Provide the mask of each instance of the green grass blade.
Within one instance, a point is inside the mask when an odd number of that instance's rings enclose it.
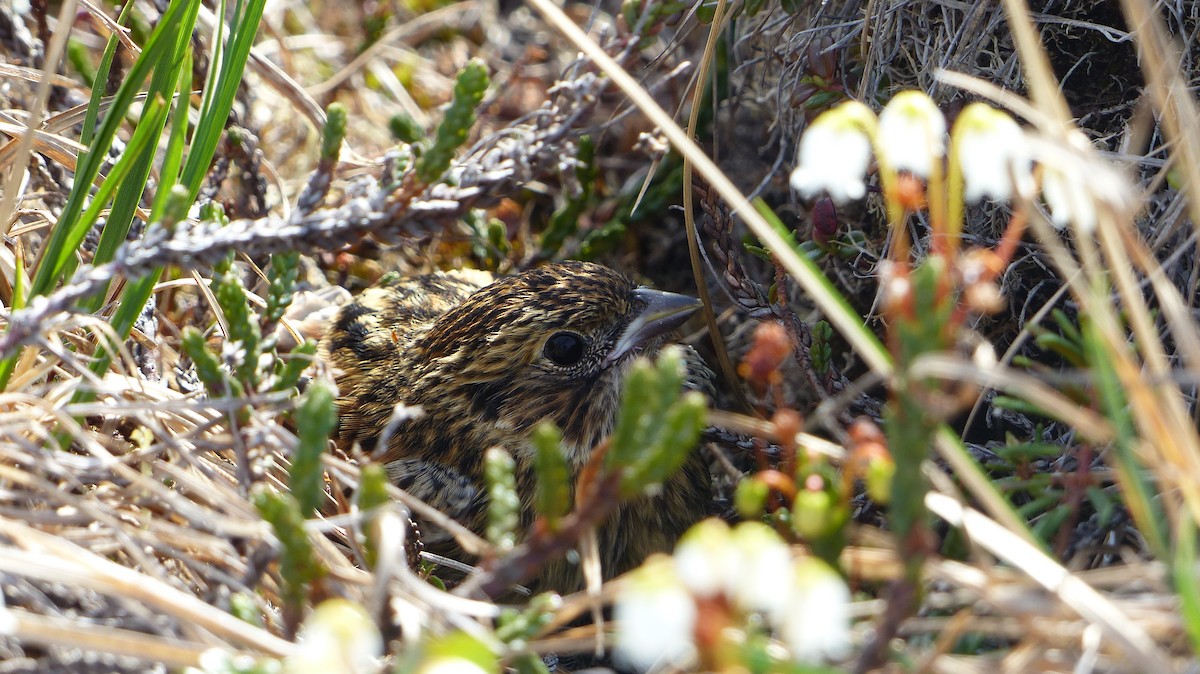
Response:
[[[104,97],[104,86],[109,78],[117,47],[120,41],[117,35],[113,33],[108,40],[97,70],[82,129],[80,143],[85,146],[90,146],[96,129],[96,123],[98,118],[100,105]],[[117,19],[117,24],[124,27],[129,19],[131,9],[134,3],[126,3]]]
[[[1121,493],[1126,505],[1155,556],[1160,559],[1168,559],[1170,553],[1167,532],[1161,528],[1168,520],[1162,509],[1155,486],[1141,464],[1136,447],[1137,437],[1123,387],[1113,365],[1112,357],[1106,351],[1102,339],[1089,323],[1083,325],[1084,344],[1090,364],[1101,409],[1110,420],[1118,433],[1113,445],[1114,466],[1120,478]]]
[[[171,132],[160,171],[159,186],[152,204],[151,213],[151,222],[159,222],[173,188],[177,183],[184,158],[188,127],[188,119],[192,64],[192,55],[189,49],[185,55],[185,64],[180,70],[175,113],[172,123]]]
[[[134,63],[112,102],[109,112],[101,123],[90,148],[80,159],[77,166],[72,190],[38,264],[30,290],[32,295],[45,295],[60,281],[66,269],[67,261],[72,258],[75,250],[64,251],[70,241],[81,241],[86,232],[78,217],[93,183],[106,158],[114,137],[128,110],[138,95],[142,84],[160,61],[168,56],[175,44],[174,37],[186,10],[196,11],[198,0],[189,3],[177,0],[172,2],[149,38],[140,58]]]
[[[156,70],[151,82],[151,95],[161,95],[164,101],[176,98],[176,82],[182,95],[176,103],[176,113],[154,201],[156,205],[164,203],[175,183],[182,158],[184,138],[186,134],[186,114],[189,107],[186,95],[190,84],[192,63],[188,32],[180,35],[179,47],[183,51],[177,58],[173,57],[170,66]],[[124,181],[114,201],[112,211],[102,233],[92,264],[103,264],[110,261],[119,247],[126,239],[159,147],[155,143],[139,153],[137,163],[129,179]],[[93,312],[101,308],[107,294],[106,290],[80,303],[83,310]],[[162,116],[153,120],[155,136],[161,136],[167,117],[165,110]],[[151,221],[155,221],[158,214],[152,210]],[[143,121],[139,127],[149,122]]]
[[[179,182],[188,188],[193,200],[199,192],[226,122],[240,83],[265,5],[265,0],[251,0],[244,4],[239,1],[235,20],[230,31],[229,43],[220,64],[220,68],[214,87],[206,88],[205,99],[206,106],[201,109],[201,122],[198,126]]]
[[[44,267],[67,268],[69,259],[74,257],[78,248],[115,191],[129,183],[128,179],[147,152],[153,154],[155,144],[166,116],[166,105],[160,97],[149,102],[144,111],[142,119],[121,158],[106,177],[88,207],[61,240],[63,244],[43,256],[39,270]]]
[[[97,248],[93,264],[102,264],[110,261],[118,246],[124,242],[146,186],[152,165],[156,157],[157,145],[140,155],[130,179],[121,186]],[[168,60],[164,61],[162,67],[155,68],[148,91],[150,97],[158,96],[167,101],[173,100],[177,84],[180,79],[180,72],[191,60],[185,57],[190,52],[189,43],[191,31],[186,21],[194,18],[194,14],[185,18],[185,27],[189,29],[175,34],[176,46]],[[159,119],[154,119],[156,136],[161,136],[166,120],[165,114]]]
[[[1200,581],[1196,573],[1196,541],[1197,533],[1195,524],[1184,509],[1183,516],[1176,527],[1175,552],[1172,562],[1172,569],[1174,589],[1178,592],[1180,600],[1180,613],[1184,627],[1195,649],[1200,652]]]
[[[194,200],[202,185],[235,97],[263,11],[265,0],[252,0],[243,7],[239,2],[240,13],[236,15],[230,31],[229,45],[217,71],[217,77],[208,79],[202,101],[209,101],[209,107],[203,110],[178,182],[189,192],[188,201]],[[128,335],[142,309],[149,299],[162,271],[159,267],[142,278],[127,284],[112,320],[112,328],[121,339]],[[101,354],[92,364],[93,372],[101,373],[106,369],[111,358],[110,354]]]

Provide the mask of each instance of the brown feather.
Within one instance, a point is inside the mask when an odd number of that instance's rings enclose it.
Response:
[[[368,290],[341,311],[322,344],[325,355],[334,367],[341,394],[339,444],[376,452],[396,484],[479,532],[486,518],[486,489],[481,461],[486,448],[500,445],[514,455],[525,528],[531,524],[534,481],[530,432],[541,419],[551,419],[561,428],[573,483],[596,444],[611,432],[619,406],[621,388],[630,358],[605,365],[604,358],[640,310],[633,280],[602,265],[567,261],[496,280],[481,272],[447,272],[392,281]],[[667,481],[660,493],[625,504],[599,530],[604,575],[611,576],[629,570],[653,552],[669,550],[685,528],[704,515],[709,499],[709,475],[704,463],[695,453],[683,469]],[[570,592],[581,587],[581,575],[576,565],[561,559],[546,566],[535,588]],[[582,337],[586,345],[578,362],[564,367],[546,356],[547,339],[563,330]],[[396,405],[419,406],[424,414],[401,424],[382,450],[374,448]],[[444,533],[422,526],[428,550],[459,557]],[[707,385],[709,373],[697,356],[689,352],[689,378],[699,388]],[[639,350],[653,355],[665,340],[659,336]]]

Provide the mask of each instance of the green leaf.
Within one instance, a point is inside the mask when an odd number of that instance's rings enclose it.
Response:
[[[696,391],[689,391],[666,411],[665,418],[660,418],[661,426],[654,443],[639,458],[622,482],[622,492],[630,495],[640,493],[649,486],[659,484],[681,467],[696,446],[701,432],[705,426],[706,404],[704,396]]]
[[[102,165],[107,158],[109,149],[126,113],[138,95],[140,87],[152,70],[169,61],[174,53],[180,33],[189,34],[201,2],[197,0],[192,2],[174,2],[170,4],[142,50],[142,54],[129,69],[122,84],[112,99],[108,112],[92,140],[88,151],[81,156],[76,166],[73,188],[47,244],[33,281],[31,291],[33,295],[45,295],[58,283],[65,268],[66,260],[72,256],[85,235],[89,225],[80,220],[79,215]]]
[[[471,669],[458,664],[455,670],[456,661],[465,661],[489,674],[498,673],[500,669],[498,656],[484,643],[465,632],[457,631],[434,638],[424,646],[423,666],[410,667],[397,667],[397,671],[433,671],[441,663],[445,663],[444,671],[471,671]]]
[[[229,42],[218,59],[215,54],[212,63],[214,71],[210,72],[199,112],[199,120],[182,174],[181,183],[188,187],[192,200],[196,197],[202,185],[232,107],[261,18],[266,0],[239,0],[229,25]]]
[[[1063,448],[1055,444],[1042,442],[1030,442],[999,447],[995,449],[996,454],[1010,462],[1039,458],[1056,457],[1063,453]]]
[[[356,497],[358,506],[361,511],[369,511],[391,502],[387,489],[389,482],[385,468],[381,465],[372,463],[362,466],[360,473],[360,482]]]
[[[605,458],[605,466],[611,469],[633,465],[650,424],[648,417],[652,417],[659,408],[659,404],[654,395],[657,388],[655,380],[655,369],[649,362],[639,359],[630,366],[623,389],[622,402],[609,450]]]
[[[127,180],[123,180],[100,238],[92,264],[103,264],[111,260],[119,246],[125,242],[137,209],[141,202],[158,149],[156,142],[132,155],[135,165]],[[148,91],[148,97],[168,101],[174,101],[177,85],[185,95],[176,102],[177,107],[186,109],[188,105],[187,95],[190,88],[192,62],[189,31],[175,35],[175,46],[164,63],[154,69]],[[168,115],[169,105],[160,115],[150,116],[144,113],[138,127],[145,125],[156,140],[161,137]],[[159,185],[159,192],[169,192],[174,185],[177,157],[167,153],[164,160],[166,170],[162,174],[163,185]],[[99,307],[106,293],[101,293],[89,301],[87,308],[93,310]],[[176,155],[182,155],[182,137],[176,137],[177,145],[170,150]],[[177,135],[179,119],[176,114],[176,127],[173,131],[173,136]]]
[[[497,620],[495,635],[498,640],[517,648],[521,648],[527,640],[536,637],[541,630],[553,620],[556,611],[562,607],[562,598],[553,592],[535,595],[523,609],[504,609]]]
[[[1094,486],[1089,486],[1086,490],[1089,500],[1096,512],[1096,518],[1100,527],[1107,527],[1112,520],[1112,517],[1115,510],[1115,504],[1113,500],[1105,490]]]
[[[1044,541],[1051,542],[1055,539],[1065,523],[1071,514],[1071,508],[1064,506],[1059,506],[1048,511],[1034,523],[1031,528],[1035,536]]]
[[[1172,559],[1172,580],[1180,601],[1180,613],[1185,628],[1195,650],[1200,648],[1200,584],[1196,571],[1197,530],[1186,509],[1181,509],[1182,516],[1176,527],[1175,537],[1175,550]]]
[[[734,498],[735,509],[744,519],[754,519],[759,517],[763,514],[767,500],[770,495],[770,487],[764,482],[751,476],[737,483]]]
[[[336,402],[336,391],[330,383],[319,378],[311,384],[302,396],[296,412],[297,436],[297,446],[291,465],[289,486],[299,505],[302,516],[309,517],[316,513],[325,498],[324,477],[321,459],[327,448],[330,435],[337,425]]]
[[[286,356],[276,360],[275,369],[275,379],[271,389],[275,391],[283,391],[294,388],[305,370],[311,365],[318,346],[317,342],[307,339],[303,344],[299,345]]]
[[[405,113],[398,113],[389,120],[389,129],[395,139],[401,142],[409,144],[415,144],[425,138],[425,130],[409,115]]]
[[[378,559],[379,542],[376,538],[376,529],[371,525],[375,520],[379,508],[392,502],[386,487],[389,482],[385,468],[379,464],[374,463],[361,466],[359,486],[356,495],[357,506],[360,512],[364,513],[363,531],[366,535],[363,544],[367,566],[374,569]]]
[[[456,151],[466,140],[475,122],[475,109],[482,100],[489,84],[489,80],[486,63],[478,59],[471,59],[457,76],[452,101],[436,131],[434,142],[416,164],[416,177],[425,184],[430,184],[438,180],[449,167]]]
[[[166,117],[166,106],[162,98],[153,98],[146,107],[142,118],[121,157],[106,177],[86,210],[71,223],[60,218],[54,234],[63,233],[60,237],[51,236],[52,247],[48,247],[39,260],[31,291],[35,295],[46,295],[70,267],[74,267],[74,259],[78,249],[114,194],[136,179],[135,172],[140,169],[139,164],[149,151],[152,156],[154,147]],[[144,177],[137,183],[144,186]]]
[[[221,51],[219,38],[210,64],[217,70],[208,77],[196,128],[179,183],[184,188],[187,203],[192,203],[202,186],[218,142],[229,115],[261,17],[265,0],[249,0],[245,2],[239,1],[232,20],[228,48]],[[139,313],[149,298],[162,270],[158,268],[127,285],[112,321],[114,332],[121,338],[127,337]],[[103,353],[92,365],[92,372],[103,372],[107,367],[111,356]],[[5,363],[0,363],[0,382],[6,381]],[[196,1],[189,4],[197,8],[200,3]],[[176,1],[170,7],[184,3]]]
[[[184,353],[193,361],[198,378],[213,395],[220,396],[225,395],[240,396],[242,391],[238,383],[231,380],[222,367],[219,358],[208,349],[203,334],[192,326],[186,326],[183,331],[181,343]]]
[[[239,345],[243,354],[235,368],[236,377],[250,390],[256,389],[261,375],[258,371],[261,337],[261,331],[257,318],[251,311],[248,296],[235,270],[227,269],[215,275],[212,283],[214,296],[224,315],[228,332],[227,339],[229,343]]]
[[[180,176],[185,206],[193,203],[201,187],[236,95],[266,0],[239,1],[231,19],[228,46],[221,38],[226,24],[220,23],[215,46],[195,134]],[[77,166],[74,189],[59,221],[70,223],[78,212],[78,205],[72,205],[78,190],[86,194],[105,156],[123,116],[152,67],[161,62],[167,63],[174,38],[189,39],[201,1],[174,0],[168,7],[115,97],[91,148]],[[112,320],[113,330],[120,339],[127,337],[157,283],[162,269],[155,269],[141,278],[128,281]],[[62,270],[54,272],[40,265],[31,292],[43,295],[58,282]],[[56,229],[46,247],[47,255],[55,256],[69,233]],[[101,351],[89,366],[93,373],[104,373],[111,360],[111,354]],[[0,387],[6,386],[16,362],[14,356],[0,362]],[[171,207],[172,199],[155,195],[155,206],[163,205],[165,218],[174,213],[172,221],[182,219],[177,209]],[[72,397],[75,402],[89,399],[93,394],[82,390]],[[169,174],[163,174],[164,186],[169,187]],[[175,162],[178,157],[168,154],[168,162]],[[181,97],[180,106],[187,100]]]
[[[1083,328],[1083,341],[1102,409],[1117,432],[1112,455],[1125,502],[1139,529],[1158,558],[1165,559],[1170,556],[1167,533],[1161,528],[1169,521],[1164,512],[1155,487],[1138,457],[1137,436],[1122,384],[1113,366],[1113,360],[1106,351],[1102,340],[1090,323],[1084,323]]]
[[[261,517],[270,524],[275,535],[281,544],[280,557],[280,576],[284,585],[282,596],[291,610],[298,611],[304,605],[308,586],[325,575],[325,569],[316,559],[312,545],[304,526],[304,520],[298,502],[289,494],[282,494],[260,483],[252,493],[252,500]]]
[[[499,447],[492,447],[485,451],[485,476],[488,488],[489,502],[486,538],[502,552],[515,548],[520,520],[521,503],[516,488],[514,464],[512,457],[507,451]]]
[[[229,596],[230,613],[242,621],[260,628],[264,627],[261,614],[255,600],[249,595],[243,592],[235,592]]]
[[[579,141],[576,159],[580,164],[575,170],[577,180],[582,189],[579,195],[567,199],[563,206],[552,215],[547,226],[540,236],[539,247],[543,255],[552,255],[559,251],[566,239],[577,232],[580,218],[593,198],[598,172],[595,163],[595,144],[590,136],[582,136]]]
[[[340,149],[346,133],[347,113],[344,105],[335,102],[326,107],[326,122],[323,129],[320,156],[322,162],[334,163],[338,160]]]
[[[151,207],[150,222],[157,222],[162,219],[172,194],[177,186],[182,165],[184,160],[189,124],[188,114],[191,108],[189,101],[192,73],[192,55],[189,49],[185,54],[185,62],[180,70],[170,134],[159,174],[159,184]]]
[[[571,486],[568,468],[561,446],[561,433],[552,421],[546,420],[535,426],[532,437],[535,453],[534,465],[537,484],[536,510],[538,514],[546,519],[551,528],[555,527],[559,519],[569,511]]]
[[[271,255],[271,263],[267,272],[268,286],[266,301],[266,308],[263,313],[263,321],[265,325],[272,326],[281,320],[292,301],[299,276],[300,256],[298,251],[283,252]]]
[[[694,448],[704,424],[706,404],[703,396],[695,392],[683,393],[684,359],[680,347],[667,347],[662,350],[655,365],[639,358],[630,368],[626,378],[621,406],[605,463],[608,469],[622,471],[621,492],[624,497],[632,497],[651,485],[658,484],[680,467]]]

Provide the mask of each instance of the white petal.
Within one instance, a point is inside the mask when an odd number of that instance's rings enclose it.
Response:
[[[1014,186],[1013,179],[1026,183],[1031,180],[1030,151],[1023,131],[1011,117],[982,103],[973,103],[965,108],[956,122],[954,148],[961,167],[965,186],[964,197],[967,202],[976,202],[985,197],[1001,201],[1011,198]]]
[[[946,126],[944,116],[928,96],[918,91],[905,91],[895,95],[880,114],[878,131],[879,151],[894,170],[907,170],[920,177],[928,177],[935,161],[944,156]]]
[[[478,664],[465,658],[451,657],[442,657],[434,660],[424,665],[420,670],[420,674],[490,674]]]
[[[776,618],[783,642],[788,646],[795,660],[805,662],[814,662],[842,657],[850,647],[849,635],[850,615],[849,611],[850,593],[842,578],[830,567],[816,558],[809,557],[797,562],[792,572],[794,585],[788,604]]]
[[[334,599],[323,602],[305,621],[301,628],[296,651],[286,659],[283,670],[287,674],[327,673],[355,674],[379,671],[380,665],[377,660],[383,650],[382,638],[374,622],[361,606],[345,600]]]
[[[695,602],[675,574],[673,561],[664,555],[651,558],[640,568],[632,573],[616,597],[614,611],[617,630],[614,656],[616,661],[643,671],[662,663],[676,661],[689,657],[695,652],[693,638],[697,613]]]
[[[732,543],[740,559],[730,594],[736,605],[745,610],[767,612],[776,612],[787,604],[791,574],[791,555],[788,546],[773,529],[759,522],[745,522],[734,528]]]
[[[798,165],[790,177],[791,186],[807,198],[826,192],[836,203],[862,198],[866,192],[864,178],[870,161],[871,147],[869,138],[859,123],[861,104],[845,104],[819,116],[809,127],[801,138],[798,156]]]
[[[15,634],[19,626],[17,617],[4,605],[3,595],[0,595],[0,636],[11,636]]]
[[[1051,213],[1051,218],[1054,225],[1061,228],[1072,222],[1083,231],[1088,232],[1094,230],[1096,223],[1096,214],[1092,196],[1083,181],[1076,176],[1064,173],[1047,165],[1044,169],[1042,193]]]
[[[704,598],[727,592],[739,571],[737,552],[732,544],[728,525],[719,519],[709,518],[695,525],[681,538],[674,552],[675,567],[680,581],[694,596]]]

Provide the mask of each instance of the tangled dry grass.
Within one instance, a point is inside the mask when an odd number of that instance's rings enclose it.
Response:
[[[80,55],[42,92],[43,56],[68,29],[37,2],[31,14],[0,6],[0,173],[7,178],[0,204],[0,294],[7,309],[0,356],[17,358],[0,409],[0,671],[164,671],[204,665],[213,649],[302,671],[296,629],[322,600],[339,597],[365,608],[400,663],[433,635],[460,630],[508,655],[495,633],[496,604],[431,586],[410,563],[412,534],[398,505],[374,521],[388,545],[367,565],[362,516],[344,497],[360,483],[358,457],[325,456],[327,515],[304,523],[323,572],[300,607],[288,603],[277,536],[250,500],[255,484],[285,490],[297,442],[292,392],[264,392],[237,398],[206,394],[180,344],[185,327],[197,327],[220,354],[228,327],[207,284],[214,264],[235,250],[253,303],[266,303],[265,256],[291,250],[306,255],[297,302],[280,339],[315,333],[334,287],[363,288],[385,271],[477,266],[512,272],[551,258],[591,256],[685,292],[693,284],[686,221],[675,209],[694,184],[645,111],[532,6],[471,0],[446,4],[414,1],[383,6],[270,2],[228,129],[200,199],[221,202],[233,221],[224,227],[191,219],[132,233],[110,261],[92,266],[95,240],[82,244],[77,271],[52,292],[13,306],[68,197],[88,88],[77,63],[95,63],[112,21],[108,10],[83,2],[70,34]],[[693,6],[657,19],[645,45],[616,6],[571,5],[565,9],[682,127],[694,107],[698,118],[687,130],[743,192],[765,198],[801,242],[821,239],[818,213],[786,189],[798,139],[814,115],[849,97],[877,107],[904,87],[928,91],[951,119],[968,100],[993,97],[1040,129],[1044,143],[1069,146],[1070,134],[1053,114],[1062,99],[1100,158],[1137,201],[1095,244],[1034,227],[1001,277],[1003,310],[972,321],[970,335],[1001,353],[997,370],[981,373],[964,357],[922,363],[973,391],[975,403],[948,420],[978,464],[961,463],[941,436],[925,468],[940,547],[925,563],[920,608],[908,613],[883,588],[904,574],[885,511],[860,496],[841,561],[855,594],[854,652],[841,667],[895,671],[1193,671],[1196,667],[1195,484],[1200,484],[1196,399],[1197,207],[1187,196],[1200,185],[1195,103],[1197,3],[1041,3],[1028,13],[1042,48],[1021,39],[1021,3],[832,1],[821,3],[730,3],[712,54]],[[888,373],[838,325],[829,367],[813,366],[813,327],[830,313],[812,284],[785,262],[753,256],[746,245],[764,234],[729,214],[751,217],[697,168],[700,277],[728,357],[709,349],[710,362],[740,362],[763,320],[784,325],[795,356],[781,365],[779,390],[759,396],[728,367],[716,407],[771,415],[779,408],[797,409],[837,455],[854,416],[882,419]],[[471,56],[487,62],[494,82],[448,181],[427,185],[396,179],[405,157],[385,130],[400,112],[428,129],[451,94],[454,75]],[[865,321],[881,332],[878,269],[893,242],[878,194],[835,213],[836,253],[815,254],[820,269]],[[783,443],[775,423],[730,412],[716,417],[706,450],[736,476]],[[622,586],[619,579],[596,596],[568,596],[526,644],[538,655],[590,653],[604,635],[575,621]],[[119,287],[162,265],[170,267],[130,340],[120,340],[109,324]],[[1113,375],[1087,368],[1085,345],[1065,327],[1096,321],[1104,300],[1113,312]],[[986,249],[997,245],[1012,212],[1005,206],[972,208],[963,240]],[[339,162],[317,163],[325,107],[337,100],[350,120]],[[548,220],[587,193],[560,247],[542,247]],[[1116,377],[1129,399],[1123,414],[1098,401],[1103,376]],[[916,260],[928,255],[925,219],[909,222]],[[116,278],[107,306],[94,314],[77,307]],[[99,343],[120,355],[101,375],[90,370]],[[502,246],[476,228],[478,210],[500,223]],[[579,184],[587,143],[596,147],[590,186]],[[1145,531],[1145,502],[1165,513],[1157,531]],[[438,515],[393,489],[395,502],[433,519]],[[206,37],[196,41],[196,72],[212,53]],[[1035,68],[1040,59],[1061,84],[1062,97]],[[135,13],[152,21],[155,3],[135,3]],[[1128,496],[1131,483],[1148,486],[1144,501]],[[712,64],[713,79],[697,77],[700,64]],[[886,656],[870,650],[884,636]]]

